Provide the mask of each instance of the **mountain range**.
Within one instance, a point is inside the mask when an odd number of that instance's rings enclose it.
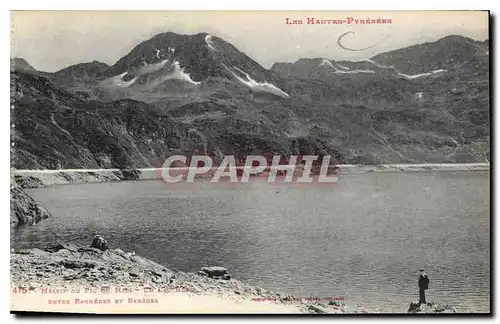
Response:
[[[132,168],[161,166],[165,158],[173,154],[193,154],[201,151],[218,158],[228,154],[244,157],[249,154],[299,154],[334,155],[336,163],[370,164],[379,163],[439,163],[488,162],[490,138],[489,43],[455,35],[445,37],[434,42],[420,44],[380,54],[363,61],[338,61],[328,58],[303,58],[293,63],[278,62],[267,70],[231,44],[218,37],[205,33],[182,35],[166,32],[140,43],[112,66],[96,61],[74,65],[53,73],[38,71],[22,58],[11,59],[11,87],[14,106],[11,116],[13,141],[12,166],[20,169],[94,168]]]

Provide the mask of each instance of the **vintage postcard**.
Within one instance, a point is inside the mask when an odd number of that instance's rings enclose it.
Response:
[[[11,312],[158,314],[385,314],[456,313],[491,314],[490,117],[490,74],[489,11],[11,11],[11,62],[10,283]]]

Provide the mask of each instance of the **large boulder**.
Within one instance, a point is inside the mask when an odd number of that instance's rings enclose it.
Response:
[[[222,267],[215,266],[211,266],[211,267],[202,267],[199,273],[202,275],[205,275],[209,277],[208,278],[229,280],[230,276],[227,269]]]
[[[456,313],[455,309],[448,305],[444,305],[437,303],[433,302],[423,303],[416,302],[412,302],[407,312],[408,313]]]
[[[91,245],[92,248],[96,248],[102,251],[104,251],[108,249],[108,244],[106,240],[102,237],[99,235],[95,235],[95,236]]]

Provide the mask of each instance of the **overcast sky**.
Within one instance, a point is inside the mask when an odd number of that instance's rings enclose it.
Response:
[[[184,34],[207,32],[226,40],[268,69],[275,62],[293,62],[302,57],[324,57],[337,60],[356,60],[365,59],[382,52],[429,41],[434,41],[447,35],[458,34],[482,41],[488,38],[488,13],[484,11],[431,11],[392,12],[374,11],[367,12],[323,11],[228,11],[222,12],[206,11],[17,11],[11,13],[12,22],[11,39],[11,57],[22,57],[37,69],[45,71],[56,71],[69,65],[96,60],[112,65],[139,43],[150,38],[156,34],[168,31]],[[372,19],[383,18],[392,20],[392,24],[374,24],[310,25],[306,24],[308,16],[317,19],[345,19],[349,17],[356,19]],[[356,52],[347,51],[337,46],[337,37],[348,31],[356,32],[345,37],[343,43],[352,48],[363,48],[378,44],[369,50]],[[285,18],[305,21],[303,25],[286,25]]]

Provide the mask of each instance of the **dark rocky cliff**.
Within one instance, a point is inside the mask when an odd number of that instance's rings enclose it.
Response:
[[[43,219],[48,218],[50,215],[44,208],[41,204],[27,194],[26,191],[19,186],[13,178],[11,178],[10,191],[10,226],[29,224],[34,224],[38,222]]]

